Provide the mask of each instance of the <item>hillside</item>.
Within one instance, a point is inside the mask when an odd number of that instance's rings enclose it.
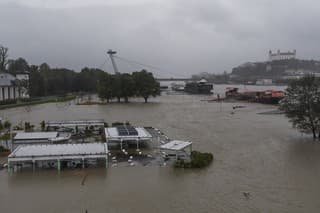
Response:
[[[276,80],[283,80],[292,78],[310,73],[320,73],[320,61],[310,60],[291,59],[287,60],[272,61],[264,62],[246,63],[237,67],[233,68],[231,73],[232,79],[238,81],[251,80],[255,80],[259,78],[270,78]]]

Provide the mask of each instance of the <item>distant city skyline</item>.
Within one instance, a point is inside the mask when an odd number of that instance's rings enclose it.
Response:
[[[46,62],[53,67],[64,67],[78,71],[85,66],[101,68],[109,72],[113,72],[110,61],[106,52],[110,49],[116,50],[121,57],[144,64],[149,65],[146,69],[155,73],[159,77],[185,77],[202,72],[215,73],[230,72],[235,67],[246,62],[265,61],[269,60],[267,54],[269,50],[299,50],[298,58],[320,60],[320,50],[317,45],[320,34],[317,21],[320,17],[320,2],[309,0],[298,2],[294,2],[287,0],[272,2],[265,0],[257,2],[250,0],[237,1],[233,0],[203,1],[161,0],[148,1],[144,0],[113,0],[109,1],[97,0],[88,1],[80,0],[0,0],[0,27],[1,31],[0,44],[9,48],[9,58],[24,57],[30,64],[39,64]],[[128,72],[144,68],[135,64],[117,60],[120,72]]]

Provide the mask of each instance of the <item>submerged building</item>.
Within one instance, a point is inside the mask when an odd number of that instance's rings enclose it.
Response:
[[[141,127],[134,127],[129,125],[125,125],[123,126],[119,126],[107,128],[105,128],[105,132],[106,142],[108,146],[120,146],[121,150],[122,150],[124,146],[129,146],[130,144],[134,144],[138,150],[139,148],[139,144],[148,141],[152,140],[152,136],[145,128]]]
[[[63,165],[76,165],[80,164],[84,168],[87,163],[94,161],[102,160],[108,166],[108,146],[104,143],[86,143],[84,144],[55,144],[18,146],[8,157],[8,166],[9,170],[17,166],[27,167],[29,165],[34,170],[38,167],[44,167],[57,168],[59,172]]]
[[[212,94],[213,92],[213,85],[212,83],[208,83],[207,80],[203,79],[199,80],[201,81],[194,82],[196,81],[188,82],[186,83],[185,88],[185,92],[192,94]]]

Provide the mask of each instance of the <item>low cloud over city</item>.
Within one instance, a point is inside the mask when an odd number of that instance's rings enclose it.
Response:
[[[296,48],[298,58],[313,59],[320,59],[320,50],[316,39],[320,36],[320,32],[317,21],[320,17],[320,3],[311,0],[301,1],[295,1],[284,0],[280,1],[226,0],[204,0],[200,1],[164,0],[147,1],[143,0],[124,0],[110,1],[94,0],[90,1],[78,0],[31,0],[27,1],[19,0],[0,0],[0,44],[9,48],[9,54],[11,58],[24,57],[29,63],[36,64],[46,62],[54,67],[65,67],[79,71],[83,66],[96,67],[101,67],[107,71],[113,72],[110,61],[106,61],[108,48],[118,51],[118,56],[152,66],[158,69],[147,68],[158,76],[188,76],[192,74],[202,72],[221,73],[248,61],[266,61],[269,49],[275,50],[291,51]],[[136,65],[119,61],[119,71],[127,72],[143,68]]]

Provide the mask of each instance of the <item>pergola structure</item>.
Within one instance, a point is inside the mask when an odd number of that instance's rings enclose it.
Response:
[[[52,144],[55,139],[59,138],[59,133],[57,132],[18,132],[14,138],[13,137],[12,150],[16,149],[19,145],[33,145],[38,144],[36,145],[43,144]]]
[[[189,148],[189,156],[191,155],[192,149],[192,142],[176,140],[173,140],[169,142],[160,146],[160,150],[167,151],[175,153],[176,159],[178,161],[179,153],[183,152],[184,154],[188,152],[184,151],[188,148]]]
[[[94,120],[70,120],[52,121],[47,121],[46,123],[46,127],[49,128],[68,128],[85,127],[83,128],[90,127],[101,127],[103,128],[105,123],[103,119],[96,119]]]
[[[103,143],[84,143],[82,144],[55,144],[18,146],[8,157],[8,167],[9,169],[15,165],[28,164],[32,163],[34,171],[37,162],[52,162],[56,163],[59,172],[61,168],[61,161],[82,160],[82,166],[84,167],[85,160],[90,159],[105,159],[107,167],[108,163],[108,149],[107,144]]]
[[[145,128],[141,127],[134,127],[126,125],[124,126],[119,126],[115,127],[105,128],[105,132],[106,142],[108,145],[119,144],[122,151],[124,141],[125,142],[135,142],[137,147],[137,151],[139,148],[139,143],[143,141],[150,141],[152,138],[152,136]]]

